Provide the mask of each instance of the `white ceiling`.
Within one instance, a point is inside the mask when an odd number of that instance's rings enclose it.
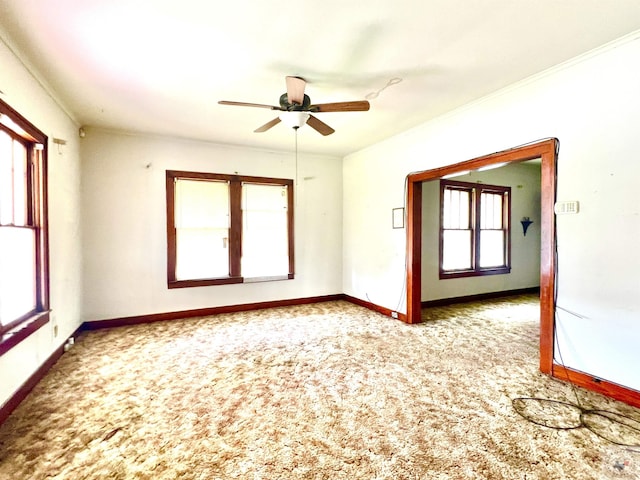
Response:
[[[299,149],[312,152],[341,155],[353,152],[627,34],[640,28],[640,1],[634,0],[229,0],[0,0],[0,36],[17,52],[80,125],[181,137],[288,151],[294,146],[294,132],[281,124],[264,133],[253,133],[254,129],[275,117],[275,112],[265,109],[217,105],[219,99],[278,105],[279,96],[285,91],[285,75],[304,76],[312,104],[371,98],[370,112],[321,113],[316,115],[337,130],[325,138],[307,126],[299,130]],[[3,85],[0,69],[0,89],[9,96],[8,87]]]

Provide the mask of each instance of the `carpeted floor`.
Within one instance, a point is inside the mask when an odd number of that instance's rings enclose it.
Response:
[[[425,322],[412,327],[343,301],[143,325],[84,333],[0,429],[0,480],[11,479],[333,479],[640,479],[640,452],[614,444],[583,427],[570,430],[551,429],[529,422],[516,412],[511,401],[517,397],[541,397],[575,404],[574,388],[538,373],[538,305],[536,297],[522,296],[496,301],[424,310]],[[598,408],[640,420],[640,410],[577,388],[582,408]],[[551,403],[528,409],[563,426],[562,415],[576,415]],[[615,432],[626,443],[639,443],[634,429]]]

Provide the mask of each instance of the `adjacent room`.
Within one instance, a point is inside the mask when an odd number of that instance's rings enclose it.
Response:
[[[640,478],[640,278],[640,209],[636,197],[640,152],[640,3],[634,0],[373,1],[368,3],[271,1],[202,2],[3,0],[0,11],[0,478],[139,478],[160,479],[287,478],[411,479],[420,478]]]

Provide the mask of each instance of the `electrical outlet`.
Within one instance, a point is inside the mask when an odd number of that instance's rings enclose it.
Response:
[[[53,339],[57,338],[59,331],[58,325],[57,322],[57,318],[56,313],[52,311],[50,314],[50,319],[51,329],[50,331]]]
[[[74,337],[69,337],[64,345],[64,351],[66,352],[72,348],[72,347],[75,343]]]

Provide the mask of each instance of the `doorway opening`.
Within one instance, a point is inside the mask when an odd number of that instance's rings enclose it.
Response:
[[[553,138],[440,168],[410,174],[407,178],[407,300],[406,322],[418,324],[421,320],[421,290],[422,280],[421,276],[422,248],[422,183],[466,171],[475,170],[497,164],[505,164],[540,159],[541,163],[541,178],[540,223],[541,230],[540,257],[540,371],[551,375],[553,367],[554,328],[555,254],[555,223],[554,206],[556,195],[556,169],[558,141]]]

